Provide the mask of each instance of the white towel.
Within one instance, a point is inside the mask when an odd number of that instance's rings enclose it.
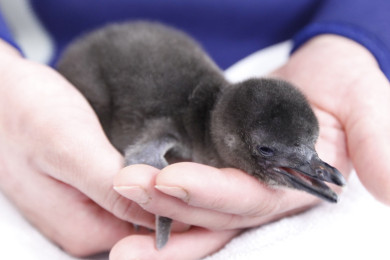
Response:
[[[330,204],[325,202],[318,206],[304,213],[290,217],[281,220],[246,232],[234,239],[221,250],[204,260],[233,260],[243,259],[248,260],[267,259],[297,259],[301,260],[318,259],[390,259],[389,243],[390,231],[390,209],[376,201],[371,197],[360,183],[357,176],[353,173],[344,192],[341,196],[339,204]]]

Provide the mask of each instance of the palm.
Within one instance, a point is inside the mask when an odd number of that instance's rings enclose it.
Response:
[[[390,168],[386,162],[390,155],[390,149],[388,145],[390,138],[389,132],[390,128],[390,89],[389,82],[379,68],[374,58],[366,49],[354,42],[342,37],[328,35],[315,38],[293,55],[287,64],[273,74],[294,83],[301,88],[315,108],[320,120],[321,132],[318,149],[321,156],[323,152],[324,159],[334,163],[343,173],[350,171],[349,161],[351,162],[364,186],[378,199],[386,203],[390,203]],[[330,144],[334,143],[332,150],[329,146],[323,147],[326,143]]]

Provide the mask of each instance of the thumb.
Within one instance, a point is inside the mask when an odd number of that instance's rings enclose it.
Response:
[[[341,119],[344,123],[347,133],[349,152],[359,178],[368,191],[372,193],[377,199],[390,206],[390,163],[389,165],[390,152],[390,85],[386,77],[379,71],[366,75],[360,79],[358,84],[354,85],[351,89],[343,105],[344,109],[339,109],[345,111]]]
[[[211,231],[198,227],[192,227],[189,231],[181,233],[173,233],[167,245],[162,250],[155,250],[153,234],[147,235],[135,235],[129,236],[119,241],[112,249],[110,253],[110,260],[141,259],[199,259],[208,255],[218,250],[226,244],[230,240],[240,232],[239,230]]]

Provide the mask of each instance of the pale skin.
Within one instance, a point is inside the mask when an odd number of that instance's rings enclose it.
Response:
[[[23,215],[44,234],[71,254],[83,256],[111,249],[110,259],[173,259],[180,252],[181,259],[196,259],[216,251],[244,229],[261,225],[268,222],[306,209],[318,202],[314,197],[298,191],[269,188],[241,171],[233,169],[220,169],[192,163],[180,163],[169,166],[161,171],[146,165],[135,165],[122,169],[122,156],[114,149],[105,136],[96,116],[84,98],[60,75],[48,67],[23,59],[17,51],[4,42],[0,42],[0,170],[0,189],[19,209]],[[380,70],[373,56],[362,46],[345,38],[332,35],[322,35],[311,40],[294,53],[286,64],[271,75],[288,80],[299,86],[311,102],[320,121],[320,137],[316,147],[320,157],[347,175],[353,167],[366,188],[381,202],[390,205],[390,167],[387,163],[390,153],[390,112],[390,90],[389,82]],[[130,222],[150,228],[154,227],[154,214],[163,215],[178,221],[169,242],[163,250],[155,251],[153,234],[144,229],[135,232]]]

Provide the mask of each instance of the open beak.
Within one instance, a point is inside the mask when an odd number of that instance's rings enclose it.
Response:
[[[327,201],[336,203],[338,201],[338,197],[336,193],[329,188],[324,182],[332,183],[341,186],[345,186],[346,182],[343,176],[337,169],[322,161],[317,155],[313,155],[310,161],[300,164],[297,167],[296,165],[289,167],[277,167],[273,168],[273,171],[283,175],[285,180],[293,187],[297,189],[305,191]]]

